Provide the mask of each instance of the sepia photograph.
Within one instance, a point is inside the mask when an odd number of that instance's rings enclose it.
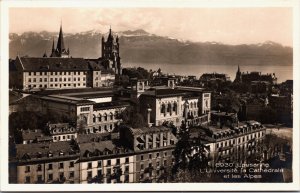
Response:
[[[299,52],[299,38],[295,36],[295,11],[299,11],[299,4],[292,0],[269,6],[248,6],[223,6],[192,3],[182,5],[179,1],[173,6],[168,1],[168,6],[156,4],[141,6],[132,2],[129,6],[88,1],[86,6],[83,1],[74,1],[74,5],[63,0],[64,6],[54,6],[48,2],[35,4],[29,2],[5,4],[6,11],[1,16],[2,21],[7,21],[1,37],[7,38],[1,50],[4,56],[0,64],[6,66],[7,73],[1,71],[1,76],[7,79],[1,93],[7,93],[7,103],[1,103],[7,110],[1,120],[1,129],[7,132],[2,138],[8,149],[2,147],[0,152],[7,151],[7,158],[0,156],[7,171],[5,178],[8,186],[18,188],[22,184],[31,184],[32,190],[37,186],[44,190],[54,184],[67,184],[73,191],[77,184],[85,184],[98,190],[102,187],[117,187],[123,184],[129,184],[132,191],[141,183],[150,190],[161,187],[165,190],[175,190],[171,187],[185,186],[192,183],[193,190],[200,190],[203,183],[208,191],[222,188],[213,186],[235,184],[264,189],[282,185],[286,191],[299,186],[299,150],[299,118],[294,116],[294,72],[298,62],[295,45]]]

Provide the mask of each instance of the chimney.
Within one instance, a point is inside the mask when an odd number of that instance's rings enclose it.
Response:
[[[151,127],[152,125],[150,121],[150,114],[152,110],[149,106],[147,109],[147,121],[148,127]]]

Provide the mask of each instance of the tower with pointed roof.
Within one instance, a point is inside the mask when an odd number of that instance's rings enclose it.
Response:
[[[65,49],[65,47],[63,35],[62,24],[61,24],[60,28],[59,35],[56,47],[55,49],[54,44],[54,38],[53,40],[52,47],[52,51],[50,57],[57,57],[68,58],[69,56],[69,49]]]
[[[119,53],[119,40],[118,35],[115,39],[114,36],[113,36],[111,28],[110,28],[108,36],[106,42],[105,39],[102,35],[102,58],[108,60],[109,62],[109,68],[112,68],[117,75],[121,75],[122,71],[122,70]]]
[[[238,69],[236,73],[236,77],[234,81],[234,82],[241,83],[242,81],[242,75],[241,74],[239,65],[238,64]]]

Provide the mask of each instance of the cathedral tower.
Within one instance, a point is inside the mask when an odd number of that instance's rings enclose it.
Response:
[[[115,72],[115,74],[120,75],[122,74],[122,71],[119,53],[119,39],[117,35],[116,39],[114,38],[112,33],[111,28],[110,28],[108,36],[106,42],[104,37],[102,37],[102,58],[105,59],[109,60],[109,68],[112,68]]]

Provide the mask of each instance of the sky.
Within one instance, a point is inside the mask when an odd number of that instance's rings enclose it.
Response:
[[[58,32],[61,21],[63,25],[63,31],[66,33],[74,33],[92,30],[96,30],[104,33],[108,31],[110,26],[114,32],[129,30],[143,29],[148,32],[158,35],[197,42],[213,41],[228,44],[244,44],[261,43],[267,41],[273,41],[286,46],[292,46],[293,22],[293,14],[291,8],[284,8],[280,7],[268,8],[260,7],[262,8],[10,8],[9,13],[9,31],[18,34],[28,31],[44,31]]]

